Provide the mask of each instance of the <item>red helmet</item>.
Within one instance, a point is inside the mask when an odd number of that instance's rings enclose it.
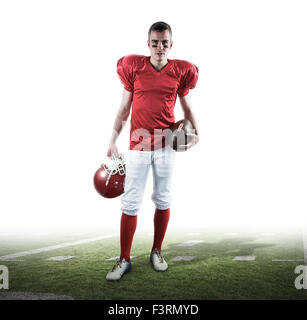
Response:
[[[94,185],[97,192],[102,196],[108,198],[112,198],[116,197],[120,195],[124,192],[125,168],[124,158],[123,155],[119,155],[116,158],[112,153],[112,158],[114,165],[112,166],[107,166],[106,164],[102,164],[100,168],[96,172],[94,176]]]

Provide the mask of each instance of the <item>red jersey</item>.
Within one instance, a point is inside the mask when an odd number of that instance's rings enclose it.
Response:
[[[198,68],[193,64],[183,60],[172,60],[168,59],[166,66],[160,71],[155,70],[150,61],[150,56],[134,55],[127,55],[118,60],[117,67],[117,72],[126,90],[133,93],[130,136],[130,149],[134,149],[147,151],[157,149],[165,146],[165,141],[161,142],[162,135],[156,135],[163,130],[168,128],[175,122],[174,115],[174,108],[177,96],[181,97],[188,94],[190,89],[195,88],[198,78]]]

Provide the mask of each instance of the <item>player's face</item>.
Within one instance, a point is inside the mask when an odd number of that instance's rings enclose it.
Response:
[[[151,58],[155,61],[160,64],[160,63],[167,62],[167,56],[172,46],[172,43],[169,31],[167,30],[166,30],[162,32],[153,31],[150,33],[150,37],[148,41],[148,46],[150,50],[151,54]]]

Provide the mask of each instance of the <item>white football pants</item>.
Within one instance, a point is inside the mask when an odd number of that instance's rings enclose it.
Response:
[[[121,198],[122,208],[121,207],[122,212],[128,215],[135,216],[140,208],[143,198],[146,183],[150,167],[152,165],[153,179],[153,193],[151,198],[157,209],[164,210],[168,209],[171,204],[171,182],[176,153],[170,146],[165,146],[167,147],[151,151],[128,150],[128,157],[126,160],[126,172],[124,192]]]

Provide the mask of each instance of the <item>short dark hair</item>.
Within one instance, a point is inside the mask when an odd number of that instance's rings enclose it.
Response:
[[[164,22],[160,21],[155,23],[153,23],[148,32],[148,40],[150,37],[150,33],[153,31],[162,32],[166,30],[168,30],[170,34],[171,39],[172,37],[172,31],[170,25]]]

